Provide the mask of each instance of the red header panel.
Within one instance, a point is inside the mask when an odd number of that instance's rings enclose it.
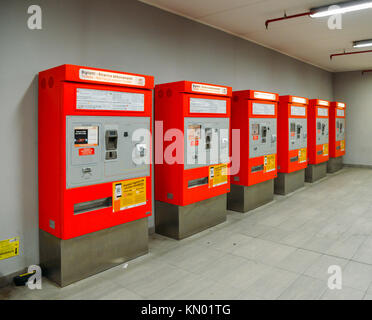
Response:
[[[103,69],[66,64],[42,72],[57,74],[59,75],[59,81],[66,81],[95,84],[101,84],[114,86],[129,87],[147,89],[154,89],[154,77],[152,76],[121,72]]]
[[[313,106],[315,105],[318,106],[330,107],[331,103],[329,101],[318,99],[311,99],[310,101],[310,105]]]
[[[288,95],[286,96],[280,96],[279,100],[280,100],[281,103],[291,103],[295,104],[308,105],[309,103],[309,99],[302,97]]]
[[[253,90],[244,90],[242,91],[234,91],[234,95],[235,94],[246,99],[252,100],[269,101],[279,101],[279,94],[268,92]]]
[[[169,83],[157,85],[160,91],[163,89],[168,91],[164,94],[171,95],[173,91],[177,93],[189,93],[203,95],[209,95],[225,97],[230,98],[232,95],[232,88],[227,86],[223,86],[212,84],[188,81],[181,81],[177,82]]]

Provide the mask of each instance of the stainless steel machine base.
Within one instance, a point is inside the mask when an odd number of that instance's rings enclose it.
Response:
[[[185,206],[179,206],[159,201],[155,201],[155,232],[162,235],[179,240],[183,239],[211,227],[226,221],[227,210],[226,209],[226,194],[225,194]]]
[[[334,158],[330,158],[328,162],[327,168],[327,172],[330,173],[334,173],[342,169],[343,167],[343,158],[341,155],[340,157]]]
[[[278,177],[275,179],[274,184],[274,191],[276,194],[285,195],[295,191],[305,186],[305,169],[301,170],[296,171],[289,173],[278,173]]]
[[[42,269],[43,275],[55,282],[62,287],[66,286],[73,283],[140,256],[148,252],[148,218],[138,220],[67,240],[60,239],[42,230],[39,230],[40,254],[40,265]]]
[[[247,212],[270,202],[273,201],[274,195],[274,180],[273,179],[257,184],[248,187],[246,186],[235,185],[231,184],[231,192],[228,194],[227,209],[243,213]]]
[[[309,163],[308,167],[305,170],[305,182],[309,182],[312,183],[317,181],[327,176],[327,162],[324,162],[319,164],[314,165],[310,165]]]

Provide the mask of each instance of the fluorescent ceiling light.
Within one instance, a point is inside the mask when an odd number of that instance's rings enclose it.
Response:
[[[364,40],[358,41],[354,41],[353,46],[355,48],[367,47],[372,46],[372,39],[368,40]]]
[[[338,3],[332,5],[319,7],[320,8],[314,8],[310,10],[311,14],[310,13],[310,17],[315,18],[319,18],[324,17],[351,12],[368,9],[372,8],[372,1],[370,0],[356,0],[354,1],[350,1]]]

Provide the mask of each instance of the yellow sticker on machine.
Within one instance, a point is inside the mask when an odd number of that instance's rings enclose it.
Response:
[[[341,151],[344,151],[345,149],[345,140],[342,140],[340,144],[341,148]]]
[[[298,150],[298,160],[299,158],[298,162],[300,163],[303,163],[307,161],[307,149],[305,148],[303,148]]]
[[[227,164],[221,164],[217,165],[214,165],[209,167],[209,187],[216,187],[225,184],[227,184],[228,180],[227,169]]]
[[[329,152],[329,145],[328,144],[324,144],[323,147],[323,156],[328,156]]]
[[[0,260],[1,260],[13,257],[19,255],[19,237],[15,237],[10,239],[0,241]]]
[[[274,154],[270,155],[268,155],[264,157],[264,172],[267,173],[275,170],[276,168],[276,155]]]
[[[146,178],[139,178],[123,181],[113,183],[113,212],[116,212],[132,208],[139,206],[145,205],[147,201],[146,194]]]

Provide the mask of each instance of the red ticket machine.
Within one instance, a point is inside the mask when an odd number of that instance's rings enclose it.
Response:
[[[330,102],[328,101],[318,99],[310,100],[308,111],[308,166],[305,171],[305,182],[314,182],[326,176],[327,170],[327,162],[329,159],[329,112]]]
[[[187,81],[174,82],[155,86],[155,229],[157,233],[177,239],[182,239],[226,220],[226,195],[230,188],[230,181],[228,173],[230,134],[230,101],[232,89],[228,87]]]
[[[309,100],[306,98],[294,96],[281,96],[278,111],[278,176],[275,180],[275,193],[283,195],[290,193],[304,186],[305,180],[305,169],[307,166],[307,108]]]
[[[332,102],[329,111],[330,128],[330,133],[329,137],[330,139],[329,144],[330,150],[329,159],[327,169],[327,173],[333,173],[343,168],[343,157],[345,154],[345,134],[346,122],[345,118],[346,104],[341,102]]]
[[[228,195],[228,209],[240,212],[246,212],[273,200],[274,188],[274,180],[277,176],[277,118],[278,94],[251,90],[233,92],[233,98],[231,116],[232,130],[240,130],[240,159],[232,158],[234,168],[237,161],[240,163],[240,171],[231,176],[231,191]]]
[[[120,263],[146,253],[148,249],[148,233],[147,218],[152,214],[151,195],[151,126],[153,77],[72,65],[63,65],[39,73],[38,145],[39,169],[39,218],[40,240],[40,261],[45,274],[60,285],[64,286]]]

